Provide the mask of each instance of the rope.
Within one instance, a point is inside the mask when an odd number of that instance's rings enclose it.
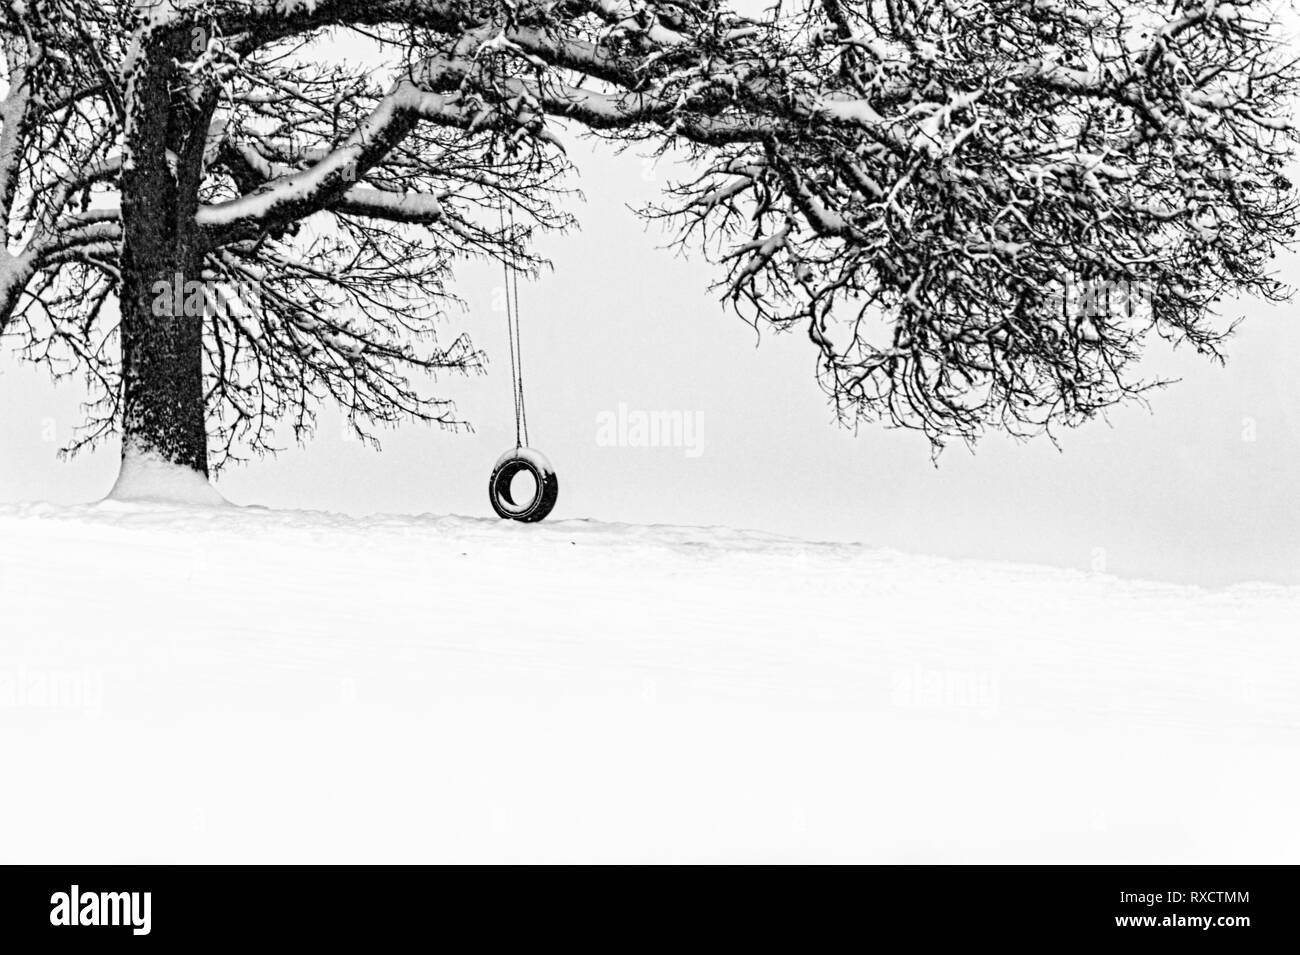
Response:
[[[528,427],[523,372],[521,317],[519,302],[518,277],[519,269],[515,266],[512,277],[513,291],[514,340],[517,371],[515,377],[519,423],[521,424],[523,445],[528,446]],[[513,206],[510,215],[512,235],[516,227]],[[517,442],[519,437],[517,427]]]
[[[507,322],[515,419],[516,449],[527,445],[528,437],[522,370],[522,354],[518,302],[518,271],[517,259],[512,252],[503,260],[503,274],[506,299]],[[502,236],[506,236],[504,202],[499,210]],[[513,207],[510,214],[510,234],[512,238],[516,229]]]

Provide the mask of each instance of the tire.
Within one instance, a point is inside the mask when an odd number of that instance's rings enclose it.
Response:
[[[537,522],[543,520],[553,509],[558,497],[558,478],[549,461],[541,453],[529,448],[519,448],[508,451],[499,458],[494,467],[489,484],[489,498],[498,517],[524,522]],[[516,503],[510,493],[511,480],[519,473],[526,470],[532,474],[537,490],[530,502]]]

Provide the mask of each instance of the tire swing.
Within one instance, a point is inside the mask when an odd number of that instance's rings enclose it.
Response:
[[[515,413],[516,444],[514,448],[504,453],[495,463],[489,482],[489,497],[494,510],[500,518],[528,523],[541,521],[553,510],[558,497],[558,478],[553,467],[544,455],[528,446],[528,435],[522,371],[522,359],[518,301],[518,266],[512,261],[504,263],[506,310],[511,363],[511,374]],[[511,485],[515,477],[527,471],[534,481],[534,493],[529,500],[516,501]],[[512,209],[511,226],[513,232],[514,218]],[[502,230],[504,234],[504,210],[502,216]]]

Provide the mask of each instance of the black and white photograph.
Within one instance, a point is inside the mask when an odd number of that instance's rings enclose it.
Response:
[[[1284,0],[0,0],[0,681],[0,864],[68,867],[33,911],[40,924],[144,937],[168,907],[130,867],[556,864],[1247,867],[1300,863],[1300,326],[1296,323],[1300,11]],[[1249,878],[1113,878],[1086,911],[1118,937],[1165,923],[1227,941],[1250,931]]]

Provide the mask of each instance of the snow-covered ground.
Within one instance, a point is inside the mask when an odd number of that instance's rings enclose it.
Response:
[[[622,526],[570,520],[533,526],[455,517],[353,518],[248,508],[110,502],[86,507],[0,506],[0,862],[293,861],[823,861],[1300,862],[1300,588],[1246,585],[1211,591],[1025,565],[951,561],[721,529]]]

